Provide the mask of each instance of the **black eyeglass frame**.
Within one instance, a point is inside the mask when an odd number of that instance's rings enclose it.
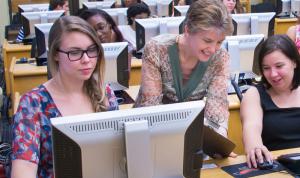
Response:
[[[66,54],[67,54],[69,60],[72,62],[76,61],[81,60],[85,52],[85,55],[86,53],[88,57],[91,58],[95,58],[97,57],[98,59],[100,52],[97,46],[96,45],[97,51],[97,55],[95,56],[90,56],[88,52],[88,51],[92,49],[87,48],[89,49],[83,50],[81,49],[68,51],[64,51],[60,49],[55,50],[58,52],[60,52]],[[71,53],[75,51],[79,51],[81,52],[81,56],[77,59],[75,60],[71,60],[70,56],[70,52]]]

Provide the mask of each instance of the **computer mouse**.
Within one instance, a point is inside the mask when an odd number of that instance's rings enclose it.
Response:
[[[267,170],[272,169],[274,165],[272,164],[274,163],[271,163],[265,160],[265,161],[261,163],[257,163],[258,169],[263,170]]]

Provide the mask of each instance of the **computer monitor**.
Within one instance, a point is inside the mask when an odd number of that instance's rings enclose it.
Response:
[[[110,9],[101,9],[106,12],[112,17],[116,24],[117,25],[125,25],[129,24],[127,22],[127,9],[129,8],[114,8]]]
[[[189,5],[186,5],[182,6],[174,6],[174,16],[185,16],[190,6]]]
[[[165,17],[172,16],[173,12],[173,0],[144,0],[143,2],[148,5],[149,8],[151,12],[151,15],[155,15],[159,17]]]
[[[203,139],[203,120],[204,116],[203,111],[204,105],[204,101],[193,101],[185,103],[180,103],[122,110],[56,118],[51,118],[52,130],[52,137],[54,168],[54,175],[58,178],[93,178],[97,177],[114,178],[147,178],[178,177],[199,178],[203,159],[202,151]]]
[[[266,38],[267,37],[273,35],[275,12],[269,12],[265,13],[252,13],[236,14],[232,14],[232,16],[234,27],[234,35],[240,35],[259,34],[264,34]]]
[[[84,2],[82,3],[83,7],[83,8],[92,9],[107,9],[112,8],[116,1],[97,1],[95,2]]]
[[[184,20],[185,16],[181,16],[177,17],[173,17],[155,18],[141,19],[137,19],[135,20],[136,24],[136,43],[137,51],[143,50],[144,45],[153,37],[158,35],[161,34],[169,33],[174,34],[179,34],[183,32]]]
[[[129,81],[128,52],[128,43],[126,42],[117,42],[115,43],[102,43],[102,46],[104,50],[105,66],[104,82],[109,84],[113,90],[118,91],[127,89],[129,86]]]
[[[276,12],[276,16],[279,17],[289,17],[291,13],[291,0],[276,0],[276,6],[275,4],[276,10],[275,8]]]
[[[22,23],[24,30],[24,34],[26,38],[30,38],[34,37],[35,29],[34,31],[34,26],[35,24],[48,23],[53,23],[55,20],[64,15],[65,10],[55,10],[57,11],[53,11],[35,12],[25,12],[21,13],[22,17]]]
[[[77,15],[78,12],[80,8],[80,4],[79,1],[81,0],[68,0],[69,7],[70,15]]]
[[[38,66],[41,65],[46,64],[48,55],[48,39],[50,30],[53,24],[54,23],[47,23],[43,24],[35,24],[35,28],[36,42],[37,52],[36,61]]]
[[[48,3],[46,4],[24,4],[18,5],[18,9],[19,13],[26,12],[32,12],[47,11],[49,10],[49,5]]]
[[[300,0],[291,0],[291,11],[292,15],[296,17],[300,16]]]
[[[253,72],[257,74],[259,74],[258,69],[258,53],[264,40],[264,35],[262,34],[257,34],[255,35],[248,35],[228,36],[226,37],[223,45],[228,52],[230,57],[230,73],[249,73]]]

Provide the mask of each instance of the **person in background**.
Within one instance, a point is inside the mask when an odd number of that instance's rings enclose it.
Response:
[[[177,5],[175,1],[174,0],[175,5],[182,6],[186,5],[190,5],[195,1],[197,0],[178,0]]]
[[[127,8],[137,3],[141,3],[143,1],[139,0],[117,0],[114,6],[116,8],[124,8],[128,7]]]
[[[102,43],[121,42],[125,41],[122,35],[122,34],[118,28],[118,27],[110,15],[106,12],[102,10],[98,9],[84,9],[79,13],[79,17],[80,17],[88,22],[97,32],[99,38]]]
[[[272,155],[269,151],[291,148],[296,147],[300,147],[300,90],[299,86],[300,82],[300,57],[296,47],[292,40],[287,35],[275,35],[270,37],[264,42],[260,51],[258,60],[260,73],[262,74],[261,83],[248,89],[243,98],[240,108],[240,113],[242,121],[243,131],[243,138],[246,154],[248,166],[256,168],[258,163],[261,163],[265,161],[272,162]]]
[[[102,10],[98,9],[84,9],[80,11],[79,16],[80,17],[88,22],[96,31],[101,42],[104,43],[123,42],[125,41],[121,32],[116,24],[110,15],[106,12]],[[132,47],[128,46],[128,68],[129,74],[130,76],[131,62],[131,55]]]
[[[153,38],[145,45],[143,59],[141,85],[134,107],[139,107],[197,100],[202,100],[206,95],[205,124],[224,136],[227,137],[228,120],[229,114],[228,110],[227,91],[227,81],[229,77],[229,56],[227,52],[220,47],[226,35],[231,35],[233,31],[232,19],[225,6],[217,0],[203,0],[196,1],[191,5],[186,17],[184,29],[184,33],[179,35],[167,34],[161,35]]]
[[[65,15],[67,15],[69,11],[69,5],[68,0],[50,0],[49,5],[49,9],[50,11],[55,10],[63,10],[65,11]]]
[[[128,8],[127,13],[127,15],[128,25],[126,25],[118,26],[125,40],[129,43],[129,47],[131,48],[131,52],[134,53],[135,53],[136,49],[136,32],[135,19],[140,19],[149,18],[151,13],[149,7],[144,3],[136,3]]]
[[[54,178],[53,170],[51,130],[50,118],[113,110],[118,109],[118,105],[115,97],[109,86],[105,87],[103,83],[104,77],[104,57],[101,43],[94,29],[86,22],[80,18],[73,16],[65,16],[55,21],[49,33],[49,49],[48,64],[53,78],[36,88],[21,97],[19,106],[13,119],[12,168],[12,177],[17,178],[25,177],[28,178]]]
[[[68,0],[50,0],[49,5],[49,11],[56,10],[63,10],[65,11],[65,15],[67,15],[69,11],[69,5]],[[24,33],[24,29],[22,26],[21,29],[19,31],[18,35],[16,39],[17,42],[22,42],[25,37]]]
[[[229,13],[234,14],[244,13],[245,11],[240,2],[240,0],[222,0],[226,7]]]
[[[286,33],[291,39],[291,40],[295,42],[297,48],[299,53],[300,53],[300,26],[299,21],[300,23],[300,17],[296,17],[298,18],[298,24],[293,26],[290,26],[287,31]]]

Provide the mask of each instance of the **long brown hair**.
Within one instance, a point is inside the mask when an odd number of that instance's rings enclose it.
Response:
[[[48,46],[49,50],[48,61],[49,68],[52,76],[56,75],[59,69],[59,63],[55,59],[61,44],[62,39],[65,33],[74,32],[79,32],[84,34],[91,38],[92,40],[97,46],[99,50],[99,54],[96,66],[90,78],[84,82],[84,90],[87,94],[91,100],[94,111],[97,112],[108,109],[105,103],[105,91],[103,82],[104,80],[104,52],[100,41],[97,36],[96,32],[87,22],[82,19],[78,17],[72,16],[64,16],[55,21],[49,33],[49,37]]]

